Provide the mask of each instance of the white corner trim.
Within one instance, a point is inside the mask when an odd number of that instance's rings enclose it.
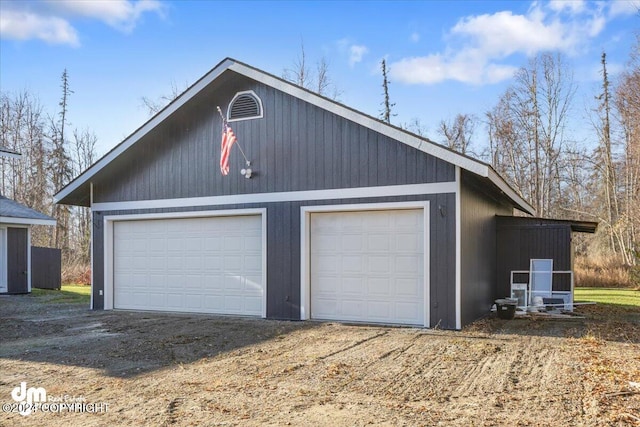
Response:
[[[144,209],[176,208],[188,206],[194,207],[199,206],[218,206],[234,204],[247,204],[300,201],[386,197],[450,193],[456,192],[456,182],[450,182],[369,187],[362,187],[338,189],[266,193],[243,194],[205,197],[132,201],[93,203],[93,209],[97,211]]]
[[[39,225],[56,226],[56,220],[33,219],[27,218],[6,217],[0,216],[0,223],[7,224],[31,225]]]
[[[300,320],[309,320],[311,312],[310,237],[310,219],[312,213],[325,212],[341,212],[413,209],[422,209],[424,221],[424,258],[423,262],[424,298],[424,310],[423,327],[430,327],[430,209],[430,201],[415,201],[413,202],[402,202],[332,205],[304,206],[300,208],[300,252],[301,256],[300,261]]]
[[[461,221],[462,217],[461,188],[461,174],[460,167],[456,167],[455,173],[456,177],[455,209],[455,258],[455,301],[456,329],[460,330],[462,326],[461,285],[461,270],[462,266],[461,253]]]
[[[113,260],[114,250],[113,233],[114,223],[120,221],[134,220],[157,219],[198,218],[203,218],[231,216],[251,216],[260,215],[262,227],[261,239],[262,251],[262,281],[263,293],[261,314],[262,318],[266,318],[267,305],[267,208],[256,208],[254,209],[246,209],[203,211],[173,212],[165,213],[140,214],[124,215],[105,215],[103,218],[104,277],[103,290],[103,304],[104,310],[110,310],[114,308],[114,264]]]
[[[31,242],[31,232],[32,230],[30,225],[27,229],[27,281],[28,293],[31,293],[32,289],[32,265]]]
[[[91,180],[90,185],[90,204],[89,208],[90,219],[89,223],[90,227],[90,270],[91,274],[90,281],[91,279],[90,296],[90,310],[94,309],[94,259],[94,235],[93,231],[94,227],[93,216],[93,183]]]

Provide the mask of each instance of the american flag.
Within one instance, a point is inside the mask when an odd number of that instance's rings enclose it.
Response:
[[[222,175],[228,175],[229,171],[229,157],[231,149],[233,145],[237,140],[235,135],[232,129],[228,124],[226,120],[223,120],[223,129],[221,145],[221,149],[220,166]]]

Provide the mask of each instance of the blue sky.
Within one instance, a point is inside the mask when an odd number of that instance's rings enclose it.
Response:
[[[584,140],[589,138],[585,130],[585,112],[598,88],[600,54],[606,50],[612,78],[623,68],[640,25],[640,0],[609,1],[605,2],[567,1],[536,2],[514,1],[339,2],[335,1],[236,2],[128,0],[87,1],[22,1],[0,0],[0,90],[11,93],[27,89],[38,97],[49,114],[57,111],[60,94],[60,75],[67,68],[73,93],[69,101],[69,120],[74,127],[91,129],[99,137],[98,153],[104,154],[149,118],[140,98],[154,99],[171,92],[171,84],[184,89],[226,57],[232,57],[276,75],[293,66],[303,42],[311,66],[323,57],[329,62],[331,78],[340,91],[339,101],[376,117],[381,109],[382,93],[379,61],[385,57],[389,66],[391,101],[395,103],[393,123],[402,125],[418,118],[432,140],[441,140],[437,132],[438,122],[464,112],[482,117],[511,82],[513,71],[527,63],[528,58],[542,51],[563,52],[573,71],[578,90],[575,98],[572,124]],[[477,130],[477,143],[482,145],[484,130]]]

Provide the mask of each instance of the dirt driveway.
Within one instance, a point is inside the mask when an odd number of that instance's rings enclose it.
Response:
[[[22,382],[45,389],[50,403],[82,403],[85,411],[54,413],[37,412],[27,416],[11,413],[0,414],[0,425],[128,426],[279,425],[322,425],[341,426],[364,425],[518,425],[529,426],[640,425],[640,392],[633,383],[640,382],[640,314],[637,309],[588,308],[585,320],[558,321],[485,319],[459,332],[310,322],[286,322],[210,316],[122,312],[90,312],[84,305],[55,303],[42,296],[0,296],[0,404],[12,404],[11,391]]]

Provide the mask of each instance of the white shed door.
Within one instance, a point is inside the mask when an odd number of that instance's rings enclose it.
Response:
[[[113,307],[121,309],[213,313],[262,316],[265,291],[262,276],[262,222],[260,216],[227,216],[220,217],[116,221],[113,228],[114,276]]]
[[[400,210],[312,213],[310,227],[311,317],[317,319],[424,325],[425,302],[424,257],[424,218],[422,209]]]

